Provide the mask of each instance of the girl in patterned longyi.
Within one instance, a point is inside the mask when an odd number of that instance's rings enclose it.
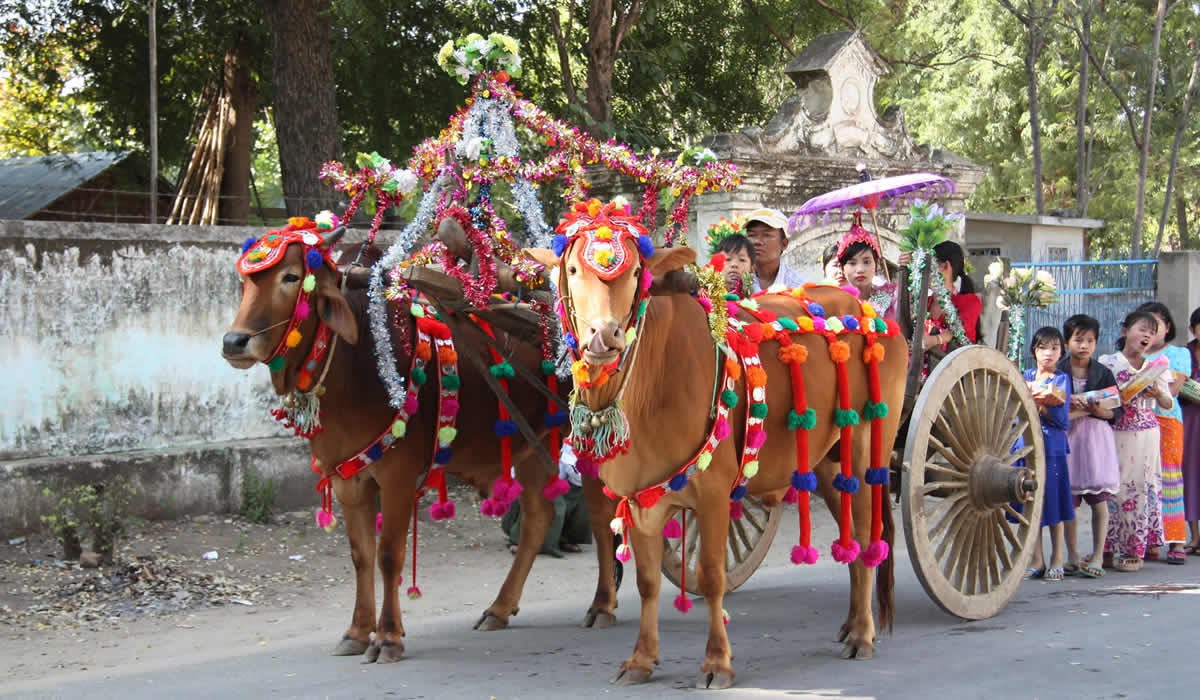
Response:
[[[1120,462],[1120,481],[1117,496],[1109,501],[1110,516],[1105,548],[1107,556],[1116,556],[1115,569],[1124,572],[1135,572],[1141,569],[1152,529],[1161,528],[1161,522],[1154,524],[1149,507],[1148,490],[1161,476],[1160,427],[1154,411],[1155,406],[1169,408],[1174,403],[1165,376],[1159,377],[1125,402],[1122,415],[1114,426],[1114,435]],[[1125,318],[1117,345],[1119,352],[1100,357],[1100,361],[1113,372],[1119,386],[1125,387],[1148,362],[1143,354],[1149,348],[1159,324],[1153,315],[1143,311],[1133,311]]]

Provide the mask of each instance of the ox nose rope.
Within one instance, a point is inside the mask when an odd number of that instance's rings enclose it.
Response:
[[[249,334],[249,338],[253,338],[270,331],[280,326],[286,325],[290,323],[292,319],[289,316],[289,318],[276,323],[255,332]]]

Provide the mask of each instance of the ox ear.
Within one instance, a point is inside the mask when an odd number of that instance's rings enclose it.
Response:
[[[525,248],[522,252],[528,257],[536,261],[548,269],[556,267],[560,264],[560,256],[556,255],[552,250],[540,248]]]
[[[321,275],[316,292],[316,306],[319,316],[338,336],[351,345],[356,344],[358,337],[358,326],[353,313],[341,290],[331,274]]]
[[[685,246],[674,248],[658,248],[646,263],[653,275],[659,276],[671,271],[682,269],[685,265],[696,262],[697,254],[694,249]]]

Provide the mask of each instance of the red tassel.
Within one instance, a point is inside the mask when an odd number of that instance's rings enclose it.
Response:
[[[851,540],[852,510],[852,495],[841,491],[840,498],[839,541],[843,547],[848,547]],[[841,471],[842,475],[848,478],[853,477],[852,426],[848,425],[840,427],[840,447]],[[845,362],[837,362],[836,367],[839,407],[843,410],[851,410],[847,368]]]
[[[872,517],[870,541],[872,546],[881,541],[882,531],[883,486],[879,484],[871,485],[872,511]],[[882,466],[882,418],[876,417],[871,420],[871,441],[870,468],[878,468]],[[877,352],[871,352],[871,359],[868,363],[868,385],[870,400],[877,405],[881,398],[881,390],[878,365],[879,361]],[[867,338],[868,347],[873,347],[876,341],[872,333]],[[875,552],[880,548],[876,548],[871,552]],[[886,552],[882,555],[886,557]]]
[[[686,614],[692,608],[692,602],[687,598],[686,591],[686,571],[687,565],[686,556],[687,552],[686,543],[686,509],[681,511],[680,516],[681,521],[680,544],[681,562],[680,585],[681,592],[675,601],[676,608],[682,613]]]

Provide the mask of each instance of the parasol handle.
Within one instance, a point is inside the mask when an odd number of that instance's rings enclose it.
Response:
[[[880,255],[885,279],[890,283],[891,281],[886,260],[883,257],[882,242],[878,232],[878,226],[874,208],[869,209],[872,218],[873,230],[872,234],[874,237],[876,247]]]

